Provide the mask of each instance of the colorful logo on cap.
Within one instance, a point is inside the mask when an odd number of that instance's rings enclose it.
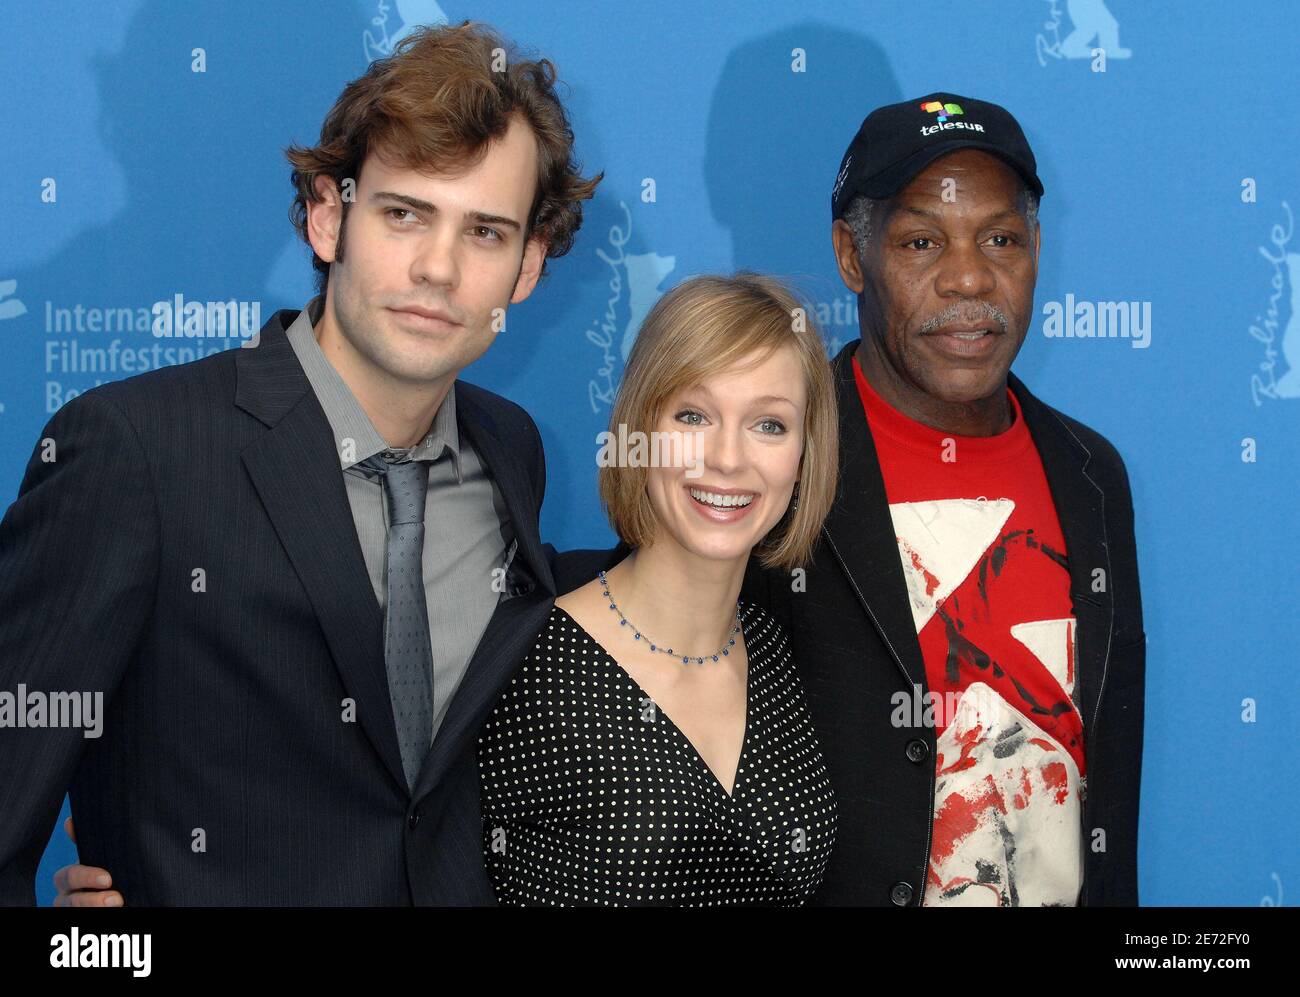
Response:
[[[937,101],[922,102],[920,106],[923,111],[938,113],[938,122],[942,123],[946,122],[949,116],[960,115],[964,113],[961,107],[954,103],[944,103]]]

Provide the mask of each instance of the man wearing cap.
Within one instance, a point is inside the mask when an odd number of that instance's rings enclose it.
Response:
[[[823,904],[946,905],[1135,905],[1145,650],[1130,490],[1121,456],[1103,436],[1038,400],[1009,369],[1030,326],[1040,244],[1037,205],[1043,192],[1031,151],[1015,118],[996,104],[940,93],[878,109],[866,118],[843,158],[832,189],[832,240],[842,280],[858,297],[861,336],[834,359],[842,429],[839,494],[807,576],[795,580],[751,564],[745,594],[769,606],[790,634],[837,797],[839,816],[836,849],[817,899]]]

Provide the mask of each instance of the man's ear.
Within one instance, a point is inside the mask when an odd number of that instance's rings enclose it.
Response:
[[[538,282],[548,246],[540,237],[532,237],[526,242],[518,278],[510,300],[511,304],[517,304],[529,297]]]
[[[316,255],[327,263],[334,263],[339,241],[339,233],[342,220],[342,202],[339,190],[333,179],[327,176],[321,175],[316,177],[313,186],[318,200],[307,200],[307,232],[309,241]]]
[[[841,278],[847,288],[857,294],[861,294],[864,286],[864,278],[860,261],[851,228],[843,219],[835,219],[832,228],[832,238],[833,248]]]

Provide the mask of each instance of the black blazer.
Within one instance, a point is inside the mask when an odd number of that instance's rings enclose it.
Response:
[[[793,594],[788,576],[751,569],[746,580],[751,595],[768,601],[790,632],[836,792],[840,821],[836,847],[816,901],[823,904],[918,905],[922,902],[930,845],[935,787],[934,728],[896,728],[885,722],[893,695],[927,683],[877,455],[870,431],[866,432],[851,363],[858,342],[848,344],[833,362],[840,416],[840,476],[836,501],[825,524],[804,594]],[[1142,738],[1145,647],[1129,481],[1120,455],[1103,436],[1040,402],[1013,373],[1008,377],[1041,458],[1066,542],[1078,649],[1078,668],[1088,774],[1084,814],[1085,849],[1084,904],[1137,904],[1136,857]],[[1105,591],[1093,592],[1096,569],[1104,571]]]
[[[935,729],[899,729],[888,724],[894,694],[928,687],[876,450],[865,422],[850,362],[859,342],[854,340],[833,361],[840,418],[840,473],[836,498],[805,576],[806,592],[793,594],[790,575],[749,564],[742,595],[765,606],[788,631],[835,792],[839,816],[836,844],[815,905],[921,905],[930,849],[935,787]],[[1013,373],[1009,378],[1041,458],[1065,538],[1069,562],[1088,777],[1083,813],[1086,855],[1081,902],[1090,905],[1136,905],[1138,805],[1142,756],[1145,647],[1130,489],[1124,464],[1114,447],[1098,433],[1040,402]],[[567,576],[589,576],[627,555],[621,544],[611,551],[562,554]],[[1093,592],[1096,569],[1104,570],[1105,591]]]
[[[482,857],[476,739],[484,718],[545,619],[556,593],[537,526],[546,472],[536,425],[518,405],[470,384],[455,383],[458,424],[502,492],[519,544],[506,583],[514,595],[498,605],[440,728],[412,795],[403,778],[383,659],[383,617],[365,569],[328,422],[284,333],[298,313],[281,311],[262,328],[259,344],[97,387],[63,405],[42,433],[58,448],[53,463],[32,456],[17,498],[0,524],[0,689],[103,691],[106,717],[102,738],[84,739],[80,730],[0,730],[0,903],[33,903],[35,871],[69,787],[81,861],[108,868],[131,905],[372,905],[492,903]],[[351,701],[356,721],[343,719]]]

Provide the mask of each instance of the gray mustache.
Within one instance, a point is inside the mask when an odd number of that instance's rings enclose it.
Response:
[[[970,323],[991,320],[997,324],[1003,333],[1007,332],[1009,324],[1007,317],[997,306],[987,302],[962,302],[954,304],[939,314],[928,319],[922,324],[919,330],[920,334],[927,334],[951,323]]]

